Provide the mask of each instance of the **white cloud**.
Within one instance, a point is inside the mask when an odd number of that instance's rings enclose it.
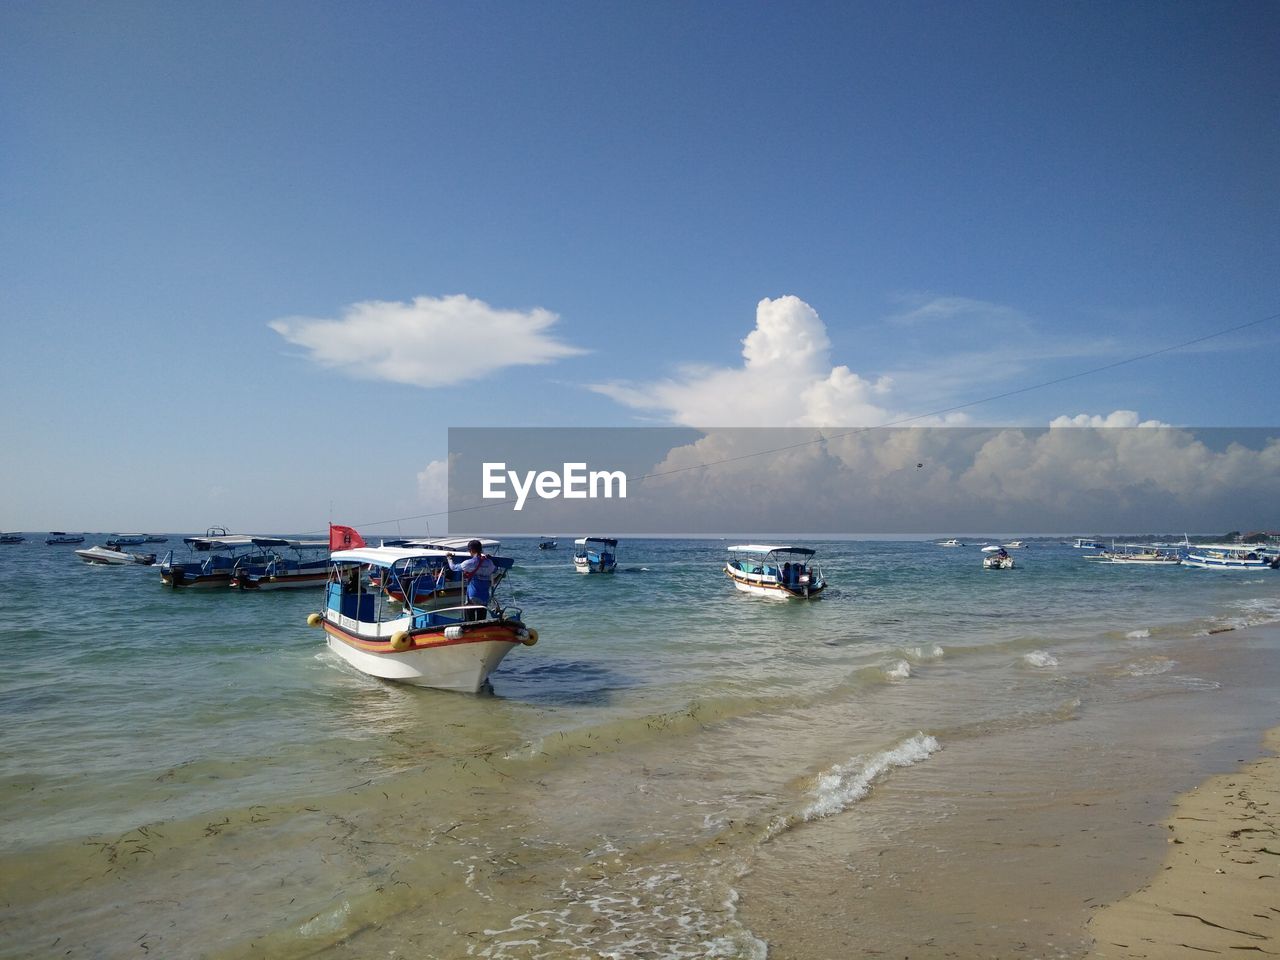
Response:
[[[1025,316],[1014,308],[993,302],[955,296],[943,296],[921,297],[902,297],[909,306],[907,310],[889,317],[890,322],[903,326],[927,323],[947,323],[962,320],[968,327],[977,322],[997,324],[1006,331],[1010,326],[1025,327],[1027,323]]]
[[[793,295],[759,301],[755,327],[742,342],[744,363],[740,368],[685,366],[677,377],[646,384],[614,382],[591,385],[592,389],[634,409],[664,413],[669,422],[689,426],[799,426],[880,424],[892,419],[893,414],[881,404],[893,386],[888,378],[867,380],[843,365],[832,366],[826,326],[811,306]]]
[[[419,497],[423,504],[443,511],[447,507],[448,487],[448,470],[449,464],[447,460],[433,460],[421,471],[417,475],[417,485]]]
[[[1168,427],[1172,425],[1156,420],[1141,421],[1136,411],[1118,410],[1104,416],[1084,414],[1073,416],[1059,416],[1050,421],[1050,428],[1127,428],[1140,427],[1147,428]]]
[[[485,376],[508,366],[544,364],[586,352],[557,340],[549,331],[559,318],[556,314],[538,307],[526,312],[497,309],[484,302],[461,294],[439,298],[420,296],[409,302],[369,301],[348,305],[337,319],[288,317],[267,324],[289,342],[305,348],[313,362],[355,377],[430,387],[446,386]]]

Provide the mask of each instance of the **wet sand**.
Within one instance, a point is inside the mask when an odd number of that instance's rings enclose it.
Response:
[[[1102,959],[1202,957],[1208,954],[1280,955],[1280,757],[1272,755],[1242,767],[1238,771],[1213,778],[1179,798],[1173,815],[1165,822],[1169,852],[1161,869],[1147,886],[1095,915],[1089,928],[1096,941],[1092,957]],[[1268,750],[1280,753],[1280,728],[1269,730],[1265,742]]]

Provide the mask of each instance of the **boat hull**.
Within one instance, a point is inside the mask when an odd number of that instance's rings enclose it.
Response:
[[[575,558],[575,568],[579,573],[588,574],[613,574],[616,570],[616,564],[606,564],[601,561],[596,562]]]
[[[315,573],[268,575],[250,575],[229,580],[228,585],[236,589],[248,591],[265,591],[322,587],[328,580],[327,570]]]
[[[748,578],[726,565],[725,572],[737,590],[753,596],[760,596],[778,599],[811,600],[820,598],[826,587],[825,581],[821,580],[816,584],[791,587],[774,581],[762,581]]]
[[[175,577],[173,571],[161,570],[161,580],[164,586],[176,589],[209,589],[226,588],[230,585],[231,576],[230,572],[224,572],[208,574],[198,574],[182,573]]]
[[[1232,571],[1262,571],[1273,569],[1272,561],[1263,559],[1250,560],[1223,559],[1211,557],[1189,555],[1181,561],[1184,566],[1201,569]]]
[[[483,689],[491,673],[512,649],[522,644],[520,624],[502,622],[465,627],[458,638],[446,638],[444,629],[410,632],[411,648],[399,651],[393,649],[389,639],[366,638],[350,632],[326,617],[323,624],[329,648],[361,672],[378,678],[432,688],[475,694]]]
[[[123,553],[97,548],[73,551],[79,558],[92,565],[131,565],[136,562],[132,554]]]

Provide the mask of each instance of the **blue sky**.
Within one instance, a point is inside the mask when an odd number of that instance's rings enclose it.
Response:
[[[48,3],[0,6],[0,340],[4,347],[0,528],[304,530],[424,513],[433,497],[418,475],[445,455],[447,426],[676,424],[721,411],[699,405],[722,382],[750,390],[743,341],[757,329],[761,302],[800,304],[819,320],[806,369],[778,373],[778,390],[833,383],[820,408],[841,419],[919,414],[1046,380],[1280,312],[1280,8],[1268,3],[1099,4],[283,3]],[[1280,422],[1280,320],[1196,348],[968,411],[970,423],[1045,425],[1057,416],[1127,411],[1172,424],[1270,426]],[[794,306],[774,335],[808,312]]]

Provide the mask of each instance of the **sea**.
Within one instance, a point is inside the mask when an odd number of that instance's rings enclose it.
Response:
[[[918,540],[809,540],[830,586],[820,601],[780,602],[737,592],[723,572],[727,540],[623,539],[615,576],[576,574],[570,549],[539,551],[535,540],[507,540],[500,551],[517,561],[499,596],[540,633],[536,646],[516,648],[492,676],[493,694],[473,696],[398,685],[363,676],[333,654],[305,619],[320,606],[320,590],[249,593],[164,589],[156,567],[88,567],[66,546],[0,546],[0,957],[813,958],[853,956],[1084,956],[1089,915],[1157,871],[1167,837],[1161,824],[1177,792],[1260,753],[1260,731],[1278,722],[1280,575],[1098,564],[1060,540],[1031,540],[1010,571],[982,570],[978,540],[953,549]]]

